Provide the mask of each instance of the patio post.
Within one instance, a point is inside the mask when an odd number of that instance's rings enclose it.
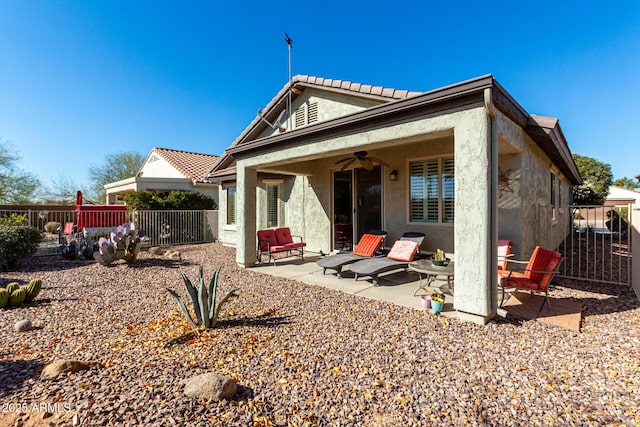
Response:
[[[245,267],[253,266],[256,262],[256,201],[257,171],[244,166],[243,162],[237,161],[237,182],[236,205],[237,218],[236,229],[237,234],[236,261],[240,266]]]
[[[497,182],[497,133],[493,118],[493,110],[489,93],[485,108],[471,110],[464,120],[460,120],[454,130],[455,176],[455,225],[454,234],[455,256],[455,276],[454,307],[461,319],[482,324],[487,323],[495,314],[496,307],[495,296],[495,282],[497,257],[495,248],[497,231],[496,198],[495,194]]]
[[[632,285],[637,298],[640,300],[640,208],[635,204],[631,204],[631,210],[631,260],[632,264],[631,269],[631,275]]]

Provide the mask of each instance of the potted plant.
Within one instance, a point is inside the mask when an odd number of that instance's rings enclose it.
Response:
[[[437,249],[437,250],[432,260],[431,260],[433,265],[440,266],[446,266],[450,263],[450,259],[446,257],[444,251],[440,250],[442,249]]]
[[[420,295],[421,301],[420,299],[422,307],[426,309],[431,309],[431,295],[427,294],[425,295]]]
[[[439,292],[435,292],[430,295],[431,310],[436,314],[439,313],[443,310],[444,302],[445,299],[444,294],[438,293]]]

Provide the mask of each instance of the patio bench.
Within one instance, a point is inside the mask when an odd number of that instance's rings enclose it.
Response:
[[[304,260],[304,248],[306,245],[301,236],[292,236],[289,227],[283,227],[279,228],[275,228],[262,230],[257,231],[258,246],[257,261],[261,264],[263,255],[267,255],[267,263],[272,259],[275,266],[277,261],[273,255],[277,253],[281,253],[285,252],[291,255],[292,251],[297,251],[300,255],[301,259]],[[300,242],[294,242],[293,237],[299,238]]]

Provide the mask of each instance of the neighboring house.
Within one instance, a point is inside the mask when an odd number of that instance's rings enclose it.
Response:
[[[613,185],[609,186],[609,192],[605,201],[605,205],[610,206],[616,206],[632,204],[632,203],[636,205],[636,208],[640,207],[640,192]]]
[[[105,185],[107,196],[107,204],[120,204],[125,194],[135,191],[157,191],[161,192],[180,191],[200,192],[211,197],[218,203],[218,185],[210,183],[206,176],[218,159],[218,156],[164,148],[153,148],[143,163],[135,177],[130,178]]]
[[[567,216],[572,185],[582,183],[557,119],[529,115],[490,74],[424,93],[297,75],[268,104],[224,153],[211,171],[211,180],[220,183],[219,240],[236,246],[236,263],[247,267],[256,263],[256,230],[267,227],[289,226],[293,234],[302,235],[309,251],[328,253],[337,246],[335,229],[351,225],[354,242],[369,229],[387,230],[389,245],[407,231],[426,232],[423,250],[442,249],[455,255],[454,307],[461,318],[483,323],[496,314],[496,239],[513,239],[516,256],[526,259],[540,241],[556,227],[570,227]]]

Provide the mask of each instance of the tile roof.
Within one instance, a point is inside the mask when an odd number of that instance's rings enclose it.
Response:
[[[208,183],[206,176],[218,159],[218,156],[206,154],[190,152],[165,148],[153,148],[152,153],[154,152],[165,160],[174,167],[186,177],[191,179],[193,183]]]
[[[292,80],[293,87],[298,83],[319,86],[329,88],[337,89],[354,93],[367,95],[371,95],[383,100],[402,99],[421,94],[422,92],[418,92],[388,88],[381,86],[375,86],[341,80],[326,79],[324,78],[305,75],[296,75]],[[284,88],[285,92],[288,85],[288,83]],[[277,95],[274,99],[275,101],[278,97]]]

